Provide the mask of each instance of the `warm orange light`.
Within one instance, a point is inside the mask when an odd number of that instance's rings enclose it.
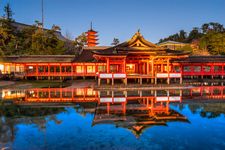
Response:
[[[129,69],[134,69],[135,65],[133,64],[126,64],[126,67]]]
[[[4,67],[4,65],[2,64],[0,64],[0,72],[3,73]]]

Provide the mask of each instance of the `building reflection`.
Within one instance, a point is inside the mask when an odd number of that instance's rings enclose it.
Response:
[[[208,99],[213,100],[224,100],[225,87],[221,86],[201,86],[199,87],[195,87],[183,90],[154,90],[124,91],[97,91],[91,88],[51,88],[19,89],[3,89],[1,93],[2,100],[0,105],[1,109],[0,113],[1,117],[1,125],[0,129],[1,133],[1,143],[8,143],[5,141],[13,141],[16,130],[15,126],[18,124],[36,124],[40,129],[44,129],[47,123],[46,116],[52,116],[47,118],[52,120],[57,124],[62,123],[54,115],[66,111],[65,106],[75,107],[74,108],[78,114],[84,115],[88,113],[94,115],[92,122],[92,127],[101,124],[109,124],[128,129],[138,138],[146,129],[157,125],[166,126],[168,122],[178,121],[179,122],[189,122],[187,118],[177,111],[171,108],[170,105],[181,105],[189,101],[199,101]],[[207,104],[204,104],[206,109],[215,114],[211,116],[217,116],[224,111],[216,111],[214,106],[214,110],[208,109]],[[191,103],[191,109],[198,109]],[[23,116],[23,119],[15,118],[19,116]],[[213,107],[210,103],[211,109]]]

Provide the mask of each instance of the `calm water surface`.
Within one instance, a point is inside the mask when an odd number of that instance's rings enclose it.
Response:
[[[24,90],[10,89],[3,89],[1,93],[0,124],[0,148],[21,150],[28,149],[34,150],[43,149],[108,149],[207,149],[225,149],[225,94],[225,87],[219,86],[198,87],[182,91],[178,90],[142,91],[124,91],[120,92],[104,91],[99,92],[92,89],[74,89],[58,88],[52,89],[48,88]]]

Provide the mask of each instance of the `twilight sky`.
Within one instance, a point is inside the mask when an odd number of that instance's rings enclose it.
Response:
[[[189,31],[194,27],[202,25],[203,23],[212,22],[218,22],[225,25],[225,0],[44,0],[45,6],[44,5],[45,17],[45,27],[50,29],[53,24],[59,25],[62,29],[62,33],[65,34],[66,32],[70,33],[73,38],[84,32],[90,28],[90,22],[92,21],[95,30],[99,31],[100,45],[110,45],[114,37],[119,38],[121,42],[127,40],[140,28],[141,32],[146,39],[153,42],[158,42],[159,39],[177,32],[182,29]],[[41,20],[41,0],[0,0],[0,13],[3,14],[4,5],[8,2],[10,2],[14,14],[14,18],[16,21],[28,24],[34,24],[35,20]]]

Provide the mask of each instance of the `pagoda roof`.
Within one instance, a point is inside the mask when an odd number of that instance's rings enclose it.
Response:
[[[86,32],[87,33],[98,33],[98,32],[92,29],[91,29]]]
[[[108,48],[103,51],[99,51],[97,50],[92,52],[98,55],[135,55],[139,54],[144,55],[158,55],[163,56],[172,55],[182,55],[189,54],[182,51],[177,51],[166,49],[150,42],[148,41],[141,35],[140,31],[139,31],[135,33],[131,39],[118,45]]]

